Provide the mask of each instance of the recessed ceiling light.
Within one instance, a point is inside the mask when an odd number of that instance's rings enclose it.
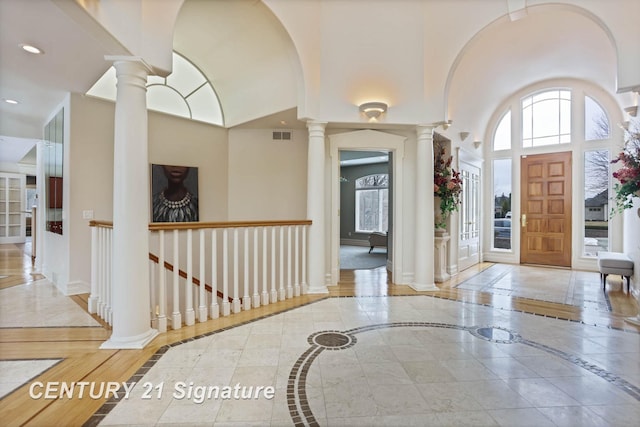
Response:
[[[20,44],[20,47],[25,51],[29,53],[36,54],[42,54],[45,52],[44,51],[35,46],[28,44]]]
[[[13,99],[9,99],[3,98],[3,101],[9,104],[15,105],[19,103],[19,102]]]

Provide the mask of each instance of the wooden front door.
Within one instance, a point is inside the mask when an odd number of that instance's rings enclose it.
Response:
[[[521,263],[561,266],[571,267],[571,228],[572,224],[571,209],[571,152],[523,156],[521,162],[521,216],[520,220],[521,240]]]

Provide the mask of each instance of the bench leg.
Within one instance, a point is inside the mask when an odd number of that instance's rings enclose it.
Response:
[[[374,247],[375,246],[371,246],[369,252],[370,253],[371,253]]]
[[[606,286],[606,279],[608,275],[609,274],[603,273],[602,272],[603,282],[603,290],[605,290]]]
[[[629,293],[630,287],[630,276],[624,276],[625,279],[626,277],[627,283],[627,293]],[[624,286],[624,282],[622,286],[623,288]]]

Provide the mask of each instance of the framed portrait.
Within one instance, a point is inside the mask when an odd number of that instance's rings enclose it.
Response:
[[[151,222],[199,222],[198,185],[198,167],[151,164]]]

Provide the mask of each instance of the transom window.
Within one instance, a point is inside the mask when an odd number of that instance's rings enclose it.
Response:
[[[355,182],[355,198],[356,202],[355,217],[355,224],[356,232],[386,232],[388,229],[388,189],[389,181],[388,174],[374,174],[358,178]]]
[[[556,144],[571,143],[571,92],[568,90],[550,90],[527,97],[522,100],[522,129],[523,147],[535,147]]]

